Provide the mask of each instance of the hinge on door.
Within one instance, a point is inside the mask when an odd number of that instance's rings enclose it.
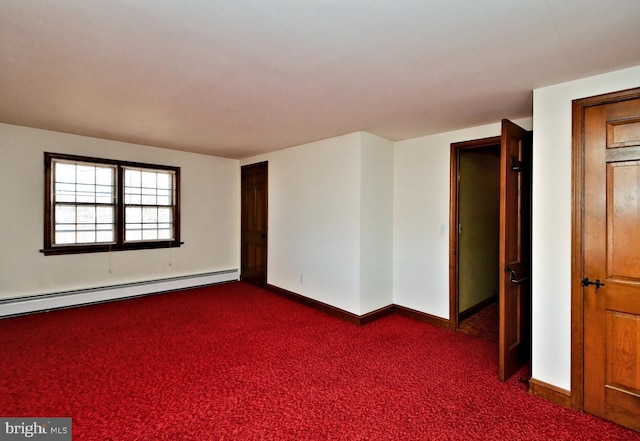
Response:
[[[523,161],[516,160],[516,158],[512,156],[511,161],[511,170],[517,172],[522,172],[525,170]]]

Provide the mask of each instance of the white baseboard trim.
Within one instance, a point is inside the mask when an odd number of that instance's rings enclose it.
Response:
[[[146,281],[78,290],[51,293],[29,296],[4,299],[0,300],[0,318],[42,311],[104,302],[114,300],[141,296],[185,289],[239,280],[238,269],[229,270]]]

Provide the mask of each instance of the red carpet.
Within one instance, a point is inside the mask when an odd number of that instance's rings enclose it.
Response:
[[[440,329],[393,314],[363,327],[357,327],[241,282],[201,289],[0,320],[0,417],[73,417],[73,440],[557,440],[640,440],[640,434],[584,413],[574,412],[528,394],[516,378],[501,384],[496,377],[497,346],[490,341]]]

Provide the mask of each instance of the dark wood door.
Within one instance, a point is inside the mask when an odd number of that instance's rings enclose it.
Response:
[[[267,196],[268,174],[268,163],[265,162],[241,167],[241,280],[258,285],[266,285],[267,269],[267,218],[268,200]]]
[[[507,120],[502,120],[501,149],[500,222],[499,269],[500,273],[499,294],[499,378],[503,382],[517,371],[528,361],[530,340],[529,336],[530,298],[529,264],[530,260],[530,203],[531,139],[527,131]]]
[[[584,356],[584,410],[633,429],[640,431],[640,97],[620,102],[589,107],[584,110],[584,223],[582,232],[584,272],[582,276]]]

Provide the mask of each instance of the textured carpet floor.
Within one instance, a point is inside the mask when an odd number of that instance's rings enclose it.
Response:
[[[640,440],[640,435],[588,414],[574,412],[528,394],[516,379],[501,384],[496,377],[497,346],[490,341],[440,329],[393,314],[363,327],[354,326],[241,282],[200,289],[0,320],[0,416],[72,417],[74,440],[551,440]]]

